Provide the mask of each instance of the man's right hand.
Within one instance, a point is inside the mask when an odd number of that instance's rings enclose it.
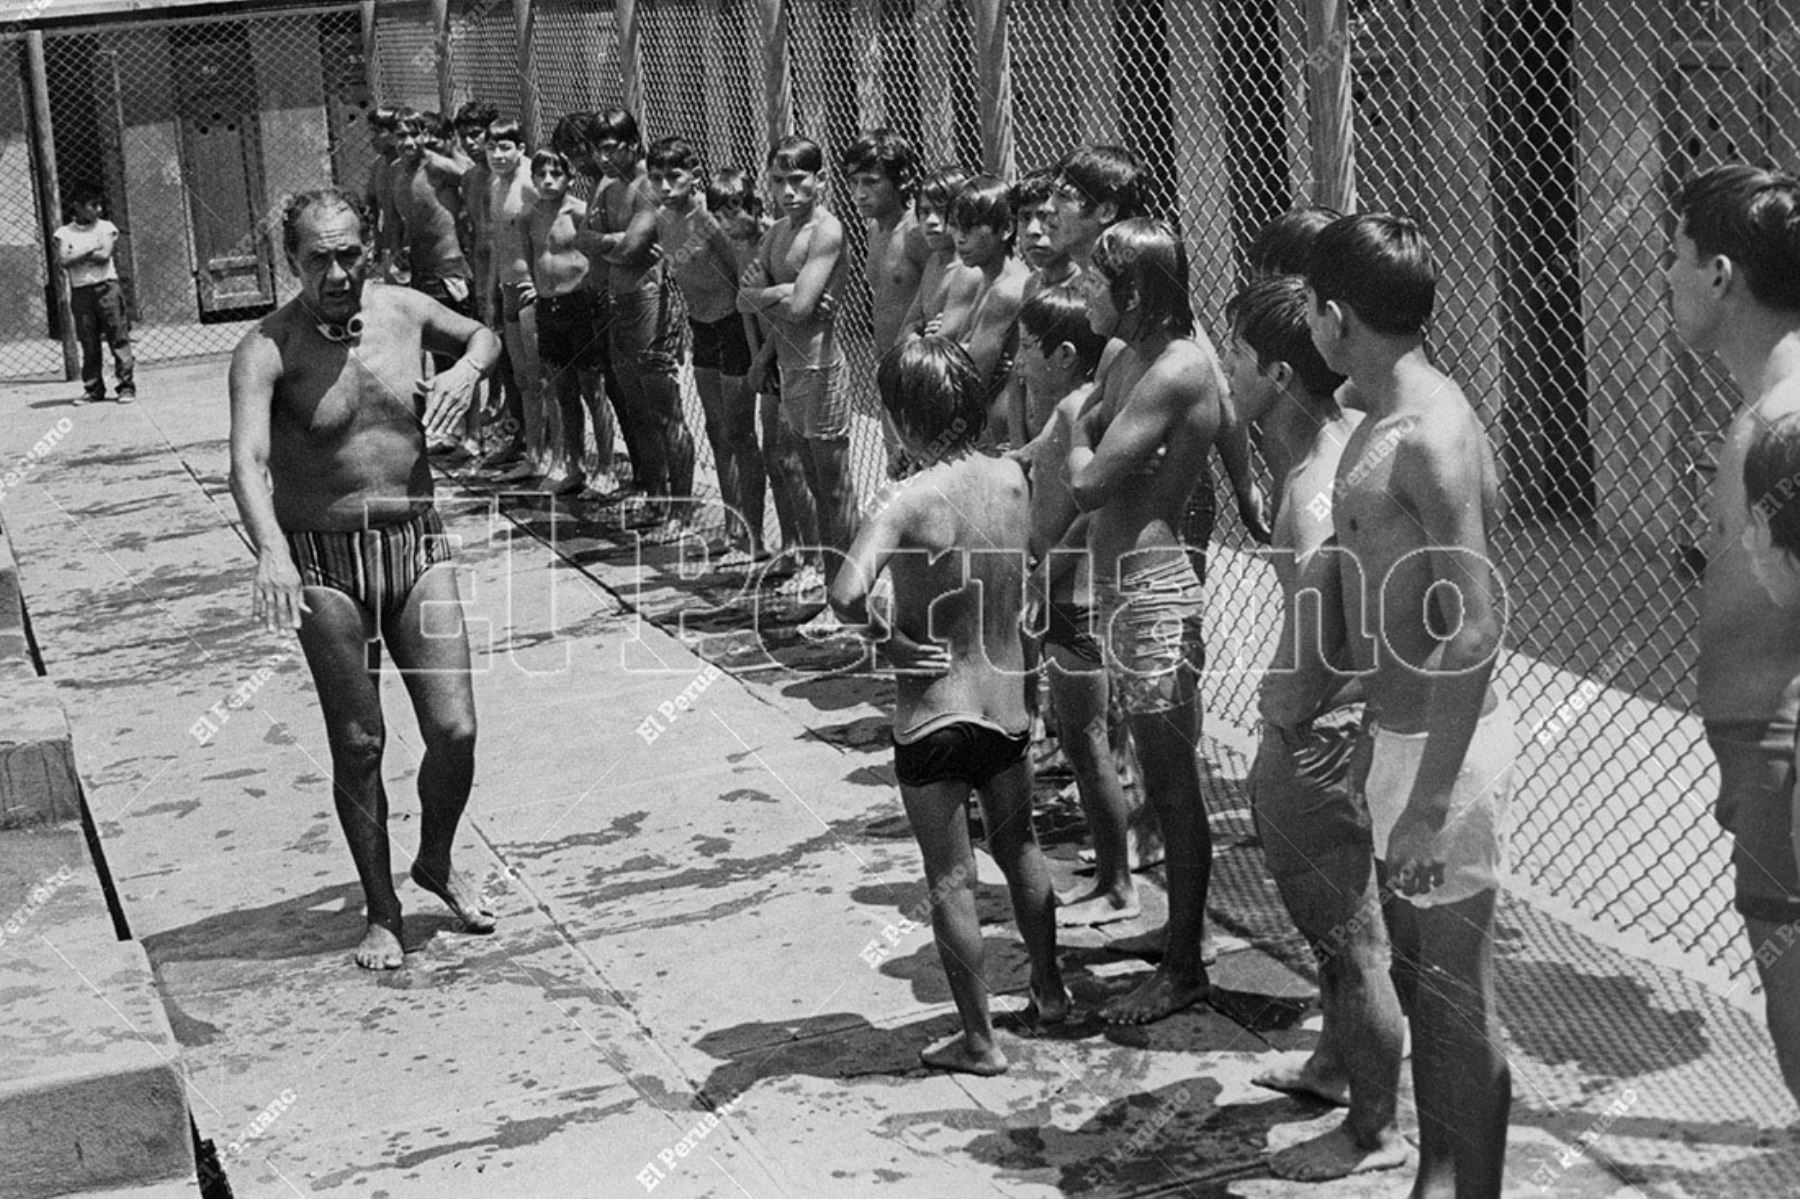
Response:
[[[290,557],[284,553],[265,552],[259,555],[253,594],[253,617],[271,631],[280,632],[299,629],[302,615],[312,611],[305,601],[300,576]]]

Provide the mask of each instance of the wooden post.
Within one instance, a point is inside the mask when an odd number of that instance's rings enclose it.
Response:
[[[455,104],[454,83],[448,0],[430,0],[429,10],[438,96],[439,110],[446,117],[452,116]]]
[[[640,41],[641,23],[636,0],[616,0],[614,8],[621,78],[623,107],[634,117],[640,129],[645,128],[645,120]]]
[[[788,19],[786,0],[758,0],[758,8],[764,70],[765,108],[770,146],[793,132],[794,107],[788,48]]]
[[[974,31],[974,42],[984,170],[1003,179],[1014,176],[1015,155],[1008,30],[1005,0],[970,0]]]
[[[517,43],[517,67],[521,84],[521,123],[528,146],[535,149],[542,145],[539,94],[533,58],[534,21],[534,0],[513,0]]]
[[[40,30],[31,30],[25,35],[34,118],[33,123],[37,155],[40,168],[39,192],[44,224],[44,245],[50,249],[52,282],[61,333],[65,378],[72,381],[80,377],[80,353],[72,310],[67,273],[55,261],[53,232],[62,222],[62,203],[58,178],[43,36]]]
[[[858,0],[852,11],[858,121],[862,130],[887,126],[885,97],[882,84],[882,50],[880,39],[882,0]]]
[[[1357,208],[1354,148],[1354,114],[1352,92],[1351,40],[1348,19],[1348,0],[1307,0],[1305,12],[1309,106],[1314,186],[1313,202],[1351,213]]]
[[[362,0],[359,7],[366,81],[371,97],[377,106],[386,102],[380,83],[380,78],[375,0]]]

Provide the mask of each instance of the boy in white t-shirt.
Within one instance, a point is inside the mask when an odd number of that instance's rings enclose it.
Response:
[[[116,226],[101,217],[105,198],[98,188],[87,186],[74,191],[71,205],[72,221],[58,228],[53,235],[59,263],[68,274],[71,291],[71,309],[82,354],[83,395],[78,404],[106,399],[101,359],[102,338],[113,348],[118,402],[131,404],[136,398],[134,375],[135,361],[132,349],[129,320],[113,256],[119,232]]]

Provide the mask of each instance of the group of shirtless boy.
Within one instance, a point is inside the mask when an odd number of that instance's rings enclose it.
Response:
[[[1488,555],[1498,510],[1495,460],[1475,409],[1423,350],[1439,273],[1420,229],[1401,217],[1308,210],[1277,219],[1252,247],[1252,278],[1232,300],[1222,356],[1195,323],[1183,239],[1145,211],[1142,161],[1120,146],[1084,146],[1015,185],[945,169],[923,177],[905,140],[880,129],[855,142],[841,163],[866,228],[881,400],[894,480],[858,524],[847,468],[848,400],[837,320],[847,271],[844,228],[822,205],[824,157],[813,141],[783,138],[766,165],[783,218],[762,230],[747,171],[700,171],[679,138],[642,148],[628,113],[567,117],[523,182],[517,126],[487,124],[491,243],[461,275],[441,227],[418,233],[397,200],[402,238],[345,192],[311,192],[289,204],[283,238],[303,291],[246,337],[232,362],[233,490],[258,550],[255,610],[272,627],[298,630],[325,707],[338,808],[370,906],[358,965],[401,965],[400,909],[389,871],[376,638],[403,668],[424,736],[421,845],[411,876],[478,932],[495,922],[449,852],[472,779],[475,721],[466,643],[423,606],[460,611],[433,504],[428,439],[456,434],[532,306],[547,366],[633,378],[605,381],[640,482],[670,521],[693,482],[674,381],[668,275],[683,291],[722,489],[744,521],[742,550],[760,552],[760,485],[791,469],[783,534],[838,552],[815,560],[838,619],[870,638],[895,676],[894,768],[930,888],[933,930],[964,1030],[921,1055],[928,1066],[981,1075],[1006,1070],[985,987],[967,799],[979,799],[985,846],[1004,873],[1033,971],[1022,1029],[1068,1020],[1073,1005],[1056,960],[1056,928],[1138,915],[1117,756],[1126,740],[1164,848],[1170,910],[1152,975],[1101,1007],[1108,1023],[1157,1021],[1208,997],[1205,913],[1212,847],[1199,775],[1202,580],[1185,535],[1190,499],[1217,446],[1247,528],[1269,534],[1247,452],[1253,435],[1274,480],[1272,557],[1283,594],[1283,632],[1261,689],[1262,740],[1249,783],[1258,829],[1282,897],[1320,960],[1324,1032],[1307,1060],[1258,1081],[1348,1107],[1342,1126],[1275,1157],[1277,1174],[1316,1180],[1410,1161],[1394,1115],[1407,1026],[1420,1122],[1414,1195],[1500,1193],[1511,1085],[1494,1015],[1493,922],[1516,737],[1510,708],[1491,683],[1506,618],[1505,588]],[[1756,403],[1733,429],[1702,637],[1702,700],[1726,777],[1719,815],[1737,837],[1739,884],[1789,1085],[1799,1076],[1792,1014],[1800,951],[1764,953],[1800,920],[1793,785],[1800,519],[1787,504],[1800,479],[1800,296],[1789,295],[1800,239],[1773,217],[1747,234],[1739,210],[1800,222],[1800,183],[1764,173],[1718,181],[1712,173],[1684,191],[1672,286],[1678,327],[1696,348],[1718,350]],[[1059,903],[1031,824],[1029,694],[1041,654],[1058,731],[1095,836],[1095,882]],[[525,353],[513,352],[525,436],[578,418],[591,389],[531,420]],[[780,443],[757,445],[752,417],[773,364]],[[375,282],[375,245],[400,248],[412,291]],[[585,212],[559,187],[579,160],[603,181]],[[418,211],[443,195],[424,157],[402,193]],[[471,282],[501,331],[456,311]],[[544,303],[574,295],[597,272],[606,289],[565,305]],[[587,321],[605,336],[562,352]],[[1735,685],[1740,673],[1768,680],[1757,696]],[[444,357],[421,379],[421,353]]]

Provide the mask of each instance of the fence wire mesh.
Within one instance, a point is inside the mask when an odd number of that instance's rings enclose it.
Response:
[[[1499,674],[1530,735],[1515,812],[1515,877],[1563,896],[1588,914],[1736,965],[1724,843],[1708,817],[1710,763],[1692,709],[1694,566],[1710,455],[1732,405],[1729,382],[1674,343],[1659,271],[1673,186],[1698,168],[1733,159],[1800,167],[1800,14],[1792,4],[1666,0],[1357,0],[1344,43],[1309,44],[1301,0],[1008,0],[997,55],[978,50],[982,0],[787,0],[778,46],[757,0],[455,0],[440,31],[427,4],[382,2],[368,31],[351,5],[272,15],[50,29],[45,40],[59,184],[101,183],[129,240],[121,254],[145,360],[220,350],[291,288],[265,220],[281,193],[333,180],[357,187],[370,164],[365,117],[374,100],[436,110],[443,98],[488,100],[544,141],[560,115],[638,99],[646,139],[679,133],[703,149],[708,165],[760,169],[772,137],[792,127],[825,147],[828,201],[845,221],[852,265],[840,315],[857,399],[852,466],[865,496],[878,486],[884,457],[873,397],[870,299],[860,273],[867,238],[850,205],[838,158],[860,131],[886,124],[911,138],[925,161],[1015,173],[1051,164],[1078,141],[1123,142],[1151,165],[1153,207],[1177,221],[1191,253],[1195,310],[1215,337],[1254,229],[1316,193],[1308,66],[1347,51],[1352,69],[1356,202],[1420,217],[1445,269],[1430,348],[1480,409],[1503,465],[1508,512],[1493,540],[1510,588],[1509,646]],[[22,42],[0,37],[10,70],[0,88],[0,265],[11,302],[0,330],[0,375],[47,373],[60,365],[49,267]],[[1274,579],[1223,504],[1211,559],[1209,716],[1248,729],[1277,622]]]

